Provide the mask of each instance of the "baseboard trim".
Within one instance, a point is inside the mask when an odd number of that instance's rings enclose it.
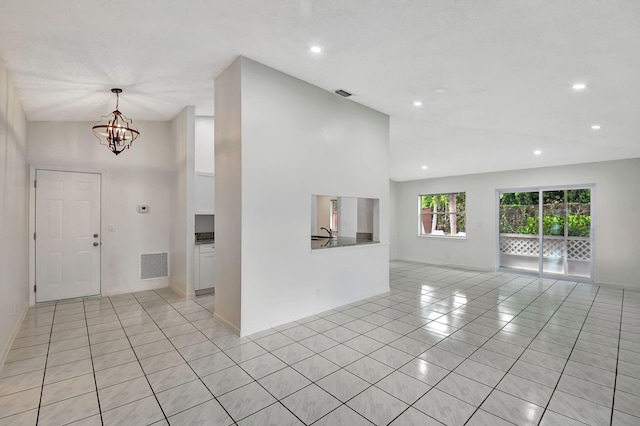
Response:
[[[238,328],[233,324],[228,321],[227,320],[216,313],[215,312],[213,316],[216,321],[217,321],[221,323],[226,327],[233,331],[239,336],[240,336],[240,329]]]
[[[186,294],[181,288],[171,285],[170,284],[168,288],[174,292],[176,294],[182,298],[186,299]]]
[[[167,283],[159,283],[157,284],[153,284],[144,288],[134,289],[133,288],[127,289],[120,289],[113,291],[106,291],[96,296],[108,297],[123,294],[135,293],[140,292],[151,290],[156,290],[165,288],[170,287]]]
[[[11,336],[0,354],[0,372],[4,366],[6,359],[11,348],[19,331],[30,306],[26,304],[12,332]]]
[[[429,266],[439,267],[478,272],[496,272],[496,268],[490,268],[478,266],[468,265],[464,265],[445,263],[434,263],[426,262],[422,260],[411,259],[405,258],[398,258],[392,261],[404,262],[408,262],[421,264]]]

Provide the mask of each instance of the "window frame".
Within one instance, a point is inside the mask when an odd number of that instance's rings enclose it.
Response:
[[[427,193],[420,193],[418,196],[418,230],[418,237],[437,238],[460,239],[467,239],[466,218],[466,191],[459,191],[457,192]],[[458,217],[465,217],[465,224],[464,231],[460,231],[454,235],[442,233],[442,234],[423,233],[423,218],[426,214],[447,217],[445,216],[454,214]],[[447,207],[447,211],[423,212],[422,205],[422,201],[424,196],[437,197],[457,195],[464,195],[464,209],[462,210],[450,211],[448,203]],[[436,223],[438,223],[438,219],[436,219]],[[461,232],[465,233],[460,235]]]

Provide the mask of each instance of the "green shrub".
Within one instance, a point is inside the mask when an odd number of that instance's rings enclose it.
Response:
[[[588,237],[590,232],[590,216],[578,215],[568,215],[568,236],[583,237]],[[564,235],[564,217],[552,216],[545,216],[543,220],[543,231],[544,235]],[[519,226],[517,229],[517,234],[528,234],[533,235],[538,234],[539,225],[537,217],[528,217],[526,225]]]

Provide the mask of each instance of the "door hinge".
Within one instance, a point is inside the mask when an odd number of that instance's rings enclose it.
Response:
[[[34,285],[34,294],[37,290],[37,285]]]
[[[37,180],[34,180],[34,188],[38,187],[37,186]]]

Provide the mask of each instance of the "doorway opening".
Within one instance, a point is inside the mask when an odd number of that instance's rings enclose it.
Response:
[[[566,188],[542,188],[522,190],[501,190],[498,194],[499,233],[498,238],[499,268],[533,272],[545,277],[570,277],[582,281],[593,281],[593,255],[592,186]]]

